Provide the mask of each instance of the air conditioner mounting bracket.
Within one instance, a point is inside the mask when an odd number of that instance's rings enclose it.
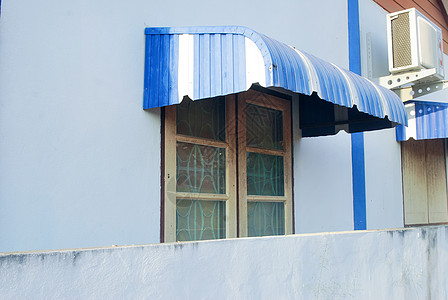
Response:
[[[434,67],[433,69],[423,69],[421,70],[389,75],[377,78],[376,80],[380,85],[389,89],[394,89],[401,86],[412,83],[420,83],[428,81],[434,81],[434,78],[429,78],[436,75],[437,71]]]

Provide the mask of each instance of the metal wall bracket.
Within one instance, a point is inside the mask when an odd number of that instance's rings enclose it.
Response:
[[[430,79],[434,80],[434,78],[429,78],[436,75],[437,71],[434,67],[433,69],[425,69],[417,71],[398,74],[395,74],[377,78],[376,80],[380,85],[389,89],[393,89],[407,84],[414,83],[418,83],[427,80],[429,81]]]
[[[395,89],[394,88],[394,92],[401,98],[403,102],[414,99],[418,97],[426,95],[431,93],[440,91],[448,87],[448,81],[441,81],[421,83],[410,86],[403,87]]]
[[[426,83],[416,84],[412,86],[412,91],[410,92],[413,97],[413,98],[418,97],[439,91],[448,87],[448,81],[437,81],[435,82],[430,82]]]

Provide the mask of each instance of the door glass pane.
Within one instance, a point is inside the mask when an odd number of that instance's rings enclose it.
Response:
[[[251,237],[257,236],[278,235],[285,235],[285,223],[284,202],[252,202],[252,201],[248,203],[247,209],[248,213],[248,236]]]
[[[226,216],[225,201],[209,201],[185,199],[177,199],[176,208],[176,241],[183,241],[204,240],[213,239],[221,239],[226,237]]]
[[[177,142],[177,159],[176,164],[177,192],[203,193],[224,194],[226,191],[226,158],[225,149],[223,148],[200,145],[181,142]]]
[[[283,116],[282,111],[259,106],[257,105],[247,103],[246,108],[246,140],[247,146],[269,149],[283,150]]]
[[[247,195],[257,195],[284,196],[284,166],[283,157],[272,155],[249,152],[247,154]]]
[[[185,135],[222,141],[225,141],[225,101],[223,96],[215,99],[202,100],[194,101],[186,100],[177,106],[177,133]]]

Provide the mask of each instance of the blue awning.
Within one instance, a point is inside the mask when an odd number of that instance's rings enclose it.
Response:
[[[411,138],[416,140],[448,138],[448,103],[442,103],[426,101],[416,101],[412,100],[406,102],[405,105],[408,117],[408,127],[403,126],[401,125],[396,127],[397,137],[397,141],[405,141]]]
[[[218,26],[212,27],[146,28],[146,45],[144,95],[144,109],[177,104],[186,96],[193,100],[208,98],[247,91],[254,83],[266,88],[279,88],[329,102],[332,108],[336,105],[356,110],[357,114],[352,114],[353,120],[338,121],[347,124],[354,122],[351,132],[391,127],[397,124],[406,124],[407,120],[403,104],[396,94],[358,75],[247,28],[238,26]],[[374,125],[368,127],[359,125],[364,119]],[[329,120],[323,121],[326,125],[336,120],[331,120],[331,113],[327,113]]]

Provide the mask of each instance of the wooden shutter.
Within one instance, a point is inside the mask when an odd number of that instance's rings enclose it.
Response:
[[[427,195],[428,203],[429,223],[437,223],[448,222],[447,192],[446,170],[445,157],[444,140],[440,139],[435,140],[426,140],[426,154],[427,176],[428,188]]]
[[[428,224],[427,190],[427,181],[425,164],[425,146],[424,141],[415,141],[411,140],[402,143],[402,158],[403,180],[404,211],[405,219],[405,225],[422,224]]]
[[[447,187],[445,147],[444,140],[439,139],[435,140],[428,140],[416,141],[412,140],[402,143],[403,192],[404,198],[404,203],[405,225],[440,223],[448,222]]]

